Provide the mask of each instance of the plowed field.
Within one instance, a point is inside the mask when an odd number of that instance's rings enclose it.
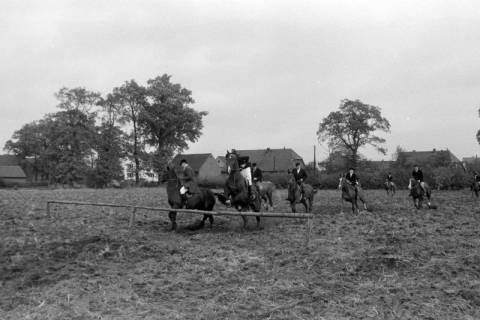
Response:
[[[262,219],[263,230],[256,230],[254,219],[250,218],[250,227],[243,231],[240,217],[216,217],[213,227],[195,231],[189,229],[201,216],[179,213],[179,232],[170,232],[167,213],[139,211],[133,231],[128,228],[130,210],[79,206],[56,206],[48,216],[44,205],[47,199],[136,204],[144,206],[167,206],[164,188],[143,188],[139,189],[105,190],[0,190],[0,319],[480,319],[480,202],[476,202],[467,191],[434,192],[433,198],[438,210],[415,210],[405,191],[399,192],[392,200],[382,191],[365,191],[373,210],[353,216],[346,205],[341,215],[338,191],[318,191],[313,210],[315,214],[310,245],[305,247],[305,224],[303,220],[273,218]],[[284,190],[276,192],[275,211],[288,211]],[[226,209],[217,203],[217,209]]]

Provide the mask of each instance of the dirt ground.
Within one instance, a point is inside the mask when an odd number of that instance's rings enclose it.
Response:
[[[161,187],[117,190],[0,190],[0,319],[368,319],[480,319],[480,202],[475,201],[467,191],[437,192],[433,194],[437,210],[415,210],[405,191],[400,191],[392,200],[382,191],[365,191],[373,211],[352,215],[346,204],[341,215],[338,191],[319,191],[315,196],[313,230],[309,247],[305,247],[305,221],[293,219],[266,218],[262,220],[263,230],[256,230],[253,217],[249,219],[250,227],[243,231],[240,217],[217,217],[212,227],[193,232],[187,227],[198,222],[200,215],[179,214],[179,232],[170,232],[167,213],[139,211],[133,231],[128,229],[130,210],[59,205],[53,208],[50,217],[46,212],[46,199],[136,204],[146,206],[166,206],[165,190]],[[274,211],[290,211],[285,200],[285,191],[277,191]]]

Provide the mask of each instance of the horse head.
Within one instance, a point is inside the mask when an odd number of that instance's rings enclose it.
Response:
[[[233,148],[232,152],[227,151],[227,153],[225,157],[226,161],[227,171],[230,175],[231,173],[239,170],[239,157],[235,150]]]

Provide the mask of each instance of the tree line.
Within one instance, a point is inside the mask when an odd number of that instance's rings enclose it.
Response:
[[[188,142],[197,142],[203,128],[203,118],[208,112],[195,110],[192,106],[194,102],[191,91],[177,84],[171,82],[171,76],[165,74],[148,80],[144,86],[133,80],[125,81],[121,86],[115,87],[106,95],[80,87],[74,88],[61,88],[55,95],[58,101],[57,112],[47,114],[41,119],[25,124],[13,133],[12,138],[6,142],[4,148],[23,159],[30,158],[37,178],[41,177],[52,183],[72,184],[84,181],[86,177],[97,187],[107,186],[112,180],[121,179],[123,175],[122,160],[127,159],[132,162],[136,185],[140,179],[139,172],[144,169],[150,169],[160,174],[173,155],[186,149]]]

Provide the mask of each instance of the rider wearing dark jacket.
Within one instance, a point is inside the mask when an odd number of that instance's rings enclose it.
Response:
[[[421,169],[420,170],[418,166],[415,166],[414,170],[412,172],[412,177],[416,180],[422,182],[424,181],[423,173]]]
[[[393,177],[391,173],[388,173],[387,177],[386,178],[387,181],[389,182],[393,182]]]
[[[306,171],[302,168],[300,162],[297,162],[296,164],[296,168],[293,169],[292,173],[294,178],[296,182],[300,187],[302,198],[304,194],[304,185],[303,183],[304,181],[307,177]]]
[[[254,183],[261,182],[262,182],[263,178],[263,174],[261,170],[258,168],[256,163],[253,163],[252,166],[252,178]]]
[[[358,186],[358,179],[355,173],[355,169],[354,168],[350,168],[345,177],[346,181],[352,185],[356,186],[357,184]]]

